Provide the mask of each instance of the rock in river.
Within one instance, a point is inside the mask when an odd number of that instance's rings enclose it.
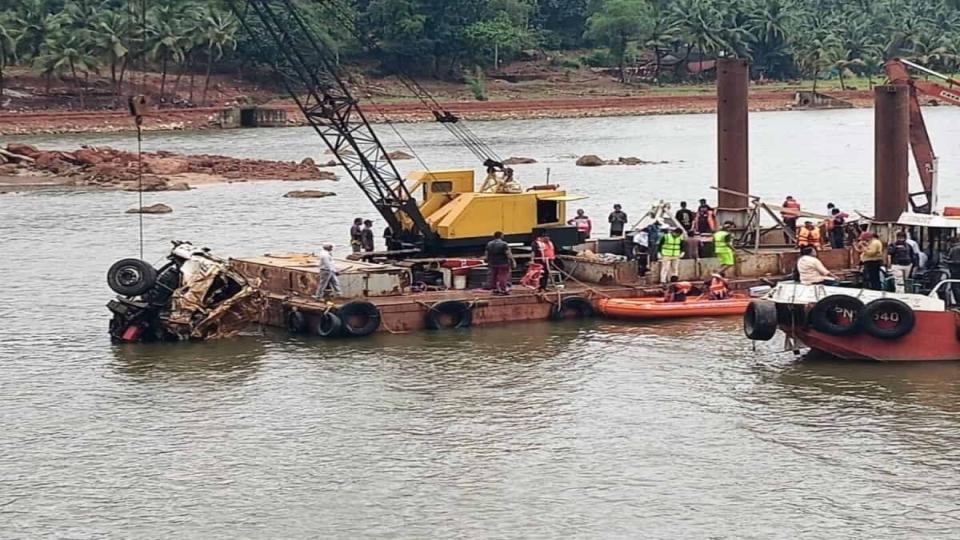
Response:
[[[134,208],[127,210],[126,213],[131,214],[166,214],[174,212],[171,207],[161,203],[152,205],[139,208],[141,209]]]
[[[584,155],[577,160],[576,163],[577,166],[591,167],[604,165],[606,163],[599,156],[595,155]]]
[[[299,191],[291,191],[284,195],[285,198],[322,198],[329,197],[337,195],[332,192],[321,191],[317,190],[301,190]]]
[[[406,160],[413,159],[414,156],[398,150],[398,151],[389,152],[387,155],[388,158],[392,160]]]
[[[508,166],[512,165],[527,164],[533,164],[538,162],[534,158],[518,157],[510,157],[503,161],[503,165]]]

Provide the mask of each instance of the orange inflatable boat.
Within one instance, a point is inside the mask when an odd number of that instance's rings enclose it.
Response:
[[[665,303],[662,299],[650,298],[628,299],[604,299],[599,301],[599,309],[604,315],[621,318],[640,319],[650,319],[692,317],[708,317],[742,315],[746,310],[751,298],[736,296],[726,300],[690,299],[684,302],[675,302]]]

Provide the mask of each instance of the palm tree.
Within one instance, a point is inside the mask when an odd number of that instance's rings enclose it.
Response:
[[[670,50],[678,40],[679,25],[667,11],[663,10],[657,10],[654,16],[653,22],[653,26],[648,37],[644,42],[645,47],[653,50],[655,58],[655,72],[656,82],[658,86],[662,85],[661,71],[664,52]]]
[[[34,67],[47,77],[48,83],[47,91],[49,92],[49,80],[51,76],[69,73],[79,91],[81,108],[84,107],[85,92],[79,76],[82,72],[85,76],[96,69],[96,57],[90,52],[92,48],[77,35],[64,32],[58,32],[46,40],[40,52],[34,60]]]
[[[182,38],[180,34],[171,22],[180,18],[170,6],[162,6],[151,11],[148,16],[147,37],[147,54],[153,61],[159,61],[161,68],[160,102],[163,102],[165,96],[166,82],[169,61],[179,63],[182,59],[184,53],[181,47]]]
[[[765,76],[785,77],[789,69],[790,55],[790,49],[789,36],[794,27],[796,20],[793,4],[789,4],[783,0],[765,0],[755,5],[755,9],[748,14],[745,26],[754,62]]]
[[[132,38],[132,22],[128,14],[122,10],[107,10],[102,12],[95,26],[94,37],[98,51],[110,68],[111,81],[117,95],[122,94],[122,83],[124,74],[129,58],[130,51],[128,46]]]
[[[207,97],[213,62],[222,58],[225,49],[234,50],[237,45],[236,35],[237,31],[237,20],[231,15],[211,10],[205,18],[204,23],[203,41],[206,46],[207,58],[206,71],[201,103],[206,105]]]
[[[695,47],[699,54],[700,72],[702,77],[704,57],[709,53],[715,53],[729,48],[722,36],[723,30],[721,22],[722,15],[716,8],[714,2],[703,0],[680,0],[673,5],[673,14],[675,18],[687,44],[687,59]]]
[[[58,30],[61,26],[62,18],[50,12],[51,8],[46,0],[23,0],[14,20],[15,26],[19,28],[17,39],[18,52],[21,58],[31,58],[37,55],[42,47],[47,36]]]
[[[3,108],[3,97],[5,85],[4,73],[8,60],[12,57],[16,63],[16,41],[13,36],[13,22],[8,14],[0,14],[0,108]]]

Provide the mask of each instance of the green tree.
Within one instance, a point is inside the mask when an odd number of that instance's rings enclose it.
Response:
[[[146,38],[146,54],[152,61],[160,63],[161,75],[160,102],[164,102],[169,61],[170,62],[178,63],[183,60],[184,52],[181,46],[183,42],[178,21],[182,20],[183,14],[173,6],[166,5],[153,8],[147,15]]]
[[[117,95],[122,94],[122,81],[130,53],[129,44],[132,38],[131,21],[129,16],[124,10],[108,10],[101,13],[96,23],[95,28],[94,38],[99,55],[110,68],[111,83]]]
[[[70,75],[80,96],[80,107],[84,107],[85,90],[79,74],[86,75],[97,68],[96,58],[92,53],[92,48],[85,42],[81,36],[64,32],[58,32],[46,40],[40,51],[34,60],[34,65],[49,81],[52,76]]]
[[[234,50],[237,45],[236,35],[237,31],[237,21],[232,15],[217,11],[211,10],[204,19],[202,37],[206,49],[207,59],[201,103],[207,105],[207,96],[213,63],[223,58],[225,50]]]
[[[481,62],[491,58],[494,67],[499,70],[501,55],[508,55],[521,50],[533,44],[534,40],[530,33],[523,27],[516,24],[506,14],[502,13],[494,19],[476,22],[465,28],[466,39],[474,54]]]
[[[625,59],[630,42],[650,33],[655,23],[652,8],[645,0],[601,0],[588,18],[586,37],[597,43],[605,45],[609,50],[612,57],[616,60],[619,70],[621,83],[626,81],[625,66]]]
[[[16,41],[14,37],[15,33],[13,30],[14,26],[14,22],[9,13],[0,13],[0,108],[3,108],[3,100],[5,85],[5,71],[7,66],[7,62],[11,59],[16,60]]]

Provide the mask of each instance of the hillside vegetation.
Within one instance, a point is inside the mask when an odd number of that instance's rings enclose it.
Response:
[[[960,65],[960,0],[325,0],[296,0],[339,64],[361,66],[380,75],[403,70],[419,77],[468,82],[482,98],[484,73],[492,73],[519,58],[540,58],[558,68],[607,67],[615,70],[623,82],[670,83],[707,80],[712,59],[730,55],[752,60],[754,78],[777,80],[835,78],[844,87],[844,77],[872,77],[880,73],[884,59],[902,55],[934,69],[952,72]],[[205,105],[212,74],[227,72],[246,78],[264,77],[277,54],[270,41],[255,24],[251,37],[222,0],[0,0],[0,93],[9,65],[26,66],[50,85],[55,79],[69,83],[81,99],[95,81],[106,84],[119,96],[131,71],[154,71],[160,75],[159,100]]]

